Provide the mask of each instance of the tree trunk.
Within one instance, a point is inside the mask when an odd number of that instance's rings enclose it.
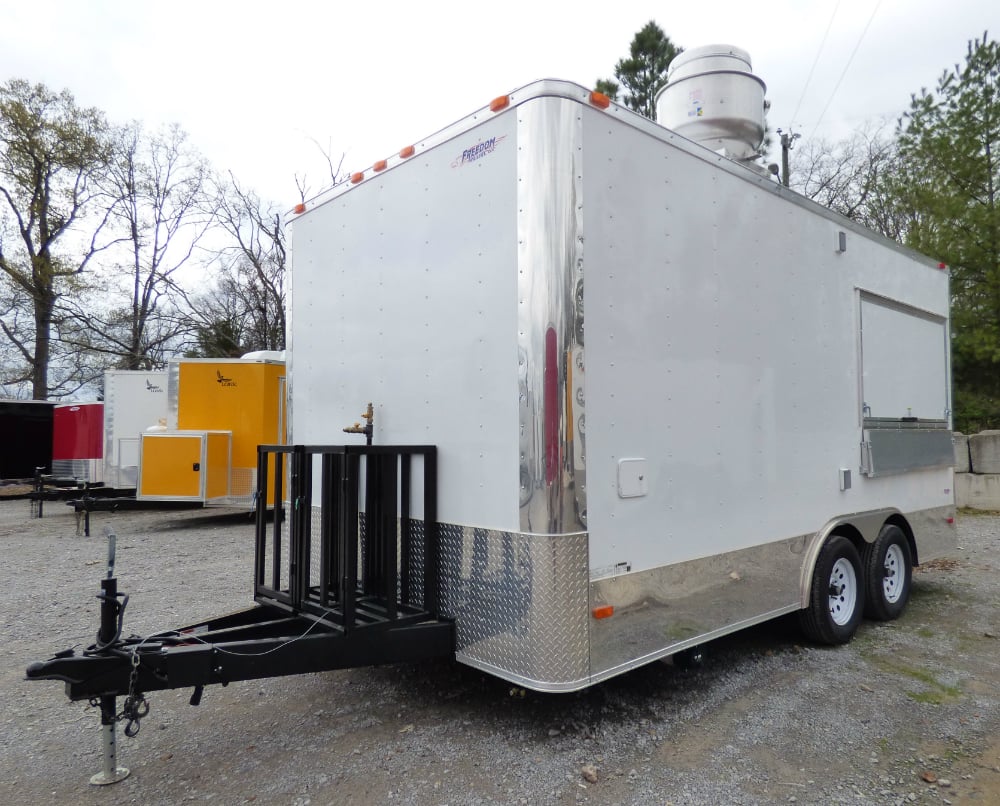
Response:
[[[32,364],[33,386],[33,398],[37,400],[47,400],[49,391],[48,382],[48,374],[50,355],[51,326],[55,299],[49,295],[37,294],[35,301],[34,309],[35,329],[35,347]]]

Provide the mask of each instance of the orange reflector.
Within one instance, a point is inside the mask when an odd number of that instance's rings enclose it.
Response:
[[[360,182],[363,180],[364,176],[362,172],[358,172],[352,174],[350,178],[351,183],[355,184]]]
[[[509,95],[504,95],[496,98],[491,101],[489,107],[492,112],[498,112],[508,107],[510,102]]]
[[[596,619],[604,619],[612,616],[614,612],[614,607],[611,605],[606,605],[602,606],[599,606],[592,609],[592,616]]]
[[[294,206],[293,211],[296,214],[303,214],[306,210],[306,205],[303,203],[299,203]]]
[[[399,156],[404,159],[413,156],[415,152],[415,147],[411,145],[405,147],[399,152]]]
[[[596,107],[602,109],[607,109],[610,105],[611,101],[608,96],[595,90],[590,93],[590,103]]]
[[[387,167],[387,160],[380,160],[375,162],[372,169],[376,172],[379,172],[383,170]]]

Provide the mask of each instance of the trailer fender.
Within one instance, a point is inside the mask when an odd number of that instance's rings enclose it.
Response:
[[[905,518],[897,508],[888,508],[841,516],[832,519],[815,533],[804,555],[800,579],[800,607],[804,609],[809,606],[812,580],[818,556],[822,547],[831,535],[837,534],[848,538],[854,543],[859,552],[863,552],[865,544],[874,542],[884,524],[890,520],[900,526],[909,537],[910,531]]]

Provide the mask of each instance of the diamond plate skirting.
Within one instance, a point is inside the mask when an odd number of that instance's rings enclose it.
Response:
[[[588,613],[589,585],[587,534],[551,535],[521,534],[439,523],[441,559],[439,602],[441,615],[455,619],[457,660],[530,688],[549,691],[574,690],[586,685],[590,676],[590,658]],[[411,544],[409,598],[410,603],[420,605],[423,580],[423,522],[410,521],[414,539]],[[366,521],[362,512],[360,526],[363,535]]]
[[[580,688],[589,677],[588,600],[588,554],[586,533],[562,535],[540,535],[504,532],[442,524],[440,534],[442,567],[440,599],[443,614],[456,619],[457,659],[506,679],[537,689],[554,691]]]
[[[439,523],[441,560],[439,599],[440,614],[456,620],[456,659],[502,678],[541,691],[577,690],[590,682],[588,536],[586,532],[563,535],[539,535],[506,532]],[[421,521],[408,521],[412,534],[409,567],[409,596],[404,598],[413,604],[422,605],[424,526]],[[363,563],[365,516],[360,512],[361,548],[358,567]],[[319,535],[318,509],[313,511],[313,533]],[[311,566],[320,566],[316,555]]]

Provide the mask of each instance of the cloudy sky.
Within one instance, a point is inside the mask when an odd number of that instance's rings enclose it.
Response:
[[[326,171],[317,143],[339,159],[347,171],[359,170],[488,103],[494,97],[539,78],[562,78],[590,87],[601,77],[612,77],[615,62],[627,54],[632,36],[652,19],[681,47],[727,42],[750,52],[754,70],[767,84],[772,128],[789,127],[807,137],[843,138],[869,120],[894,119],[908,106],[910,94],[934,85],[944,69],[964,59],[969,38],[1000,35],[1000,3],[995,0],[771,0],[767,2],[679,2],[636,0],[586,3],[557,0],[489,2],[400,2],[396,0],[290,0],[264,3],[257,0],[174,0],[170,3],[129,0],[0,0],[0,80],[21,77],[56,89],[69,88],[80,104],[101,107],[113,121],[140,120],[151,126],[177,121],[218,168],[229,169],[267,198],[290,205],[296,201],[295,175],[304,175],[316,191]]]

